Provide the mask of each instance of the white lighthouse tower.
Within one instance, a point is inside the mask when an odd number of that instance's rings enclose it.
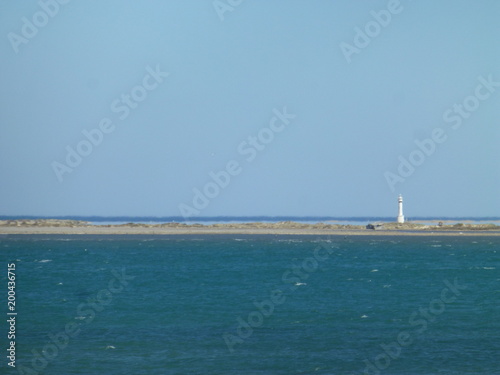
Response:
[[[404,223],[403,206],[403,199],[401,193],[398,198],[398,211],[397,222],[400,223]]]

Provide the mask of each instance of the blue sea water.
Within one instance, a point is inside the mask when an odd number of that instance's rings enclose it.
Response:
[[[16,263],[16,369],[10,368],[5,354],[0,364],[2,374],[232,374],[500,374],[500,237],[401,237],[379,236],[356,237],[258,236],[9,236],[0,237],[4,316],[0,334],[3,352],[7,353],[7,264]]]
[[[88,221],[95,225],[105,225],[112,224],[116,225],[128,223],[142,223],[153,224],[177,222],[181,223],[192,224],[196,223],[207,225],[218,223],[276,222],[285,221],[291,221],[303,223],[319,223],[342,224],[365,225],[370,222],[394,222],[397,217],[380,217],[376,216],[356,217],[320,216],[227,216],[205,217],[195,217],[185,218],[181,216],[167,216],[163,217],[149,216],[119,216],[115,217],[89,216],[53,216],[49,217],[27,216],[10,216],[0,215],[0,220],[45,219],[59,219]],[[500,217],[412,217],[406,216],[406,221],[424,223],[436,224],[440,221],[446,220],[450,224],[461,222],[468,223],[486,224],[491,223],[499,225],[500,221]]]

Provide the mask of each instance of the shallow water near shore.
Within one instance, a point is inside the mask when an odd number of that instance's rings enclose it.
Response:
[[[368,237],[364,238],[279,236],[197,236],[178,237],[110,236],[19,236],[0,239],[0,258],[6,269],[8,263],[16,263],[17,322],[16,329],[16,366],[46,374],[303,374],[426,374],[499,374],[500,330],[498,310],[500,295],[500,237]],[[1,278],[7,286],[5,271]]]

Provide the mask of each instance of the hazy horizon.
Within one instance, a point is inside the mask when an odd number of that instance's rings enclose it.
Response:
[[[396,216],[356,216],[352,217],[346,216],[280,216],[255,215],[251,216],[210,216],[190,217],[188,221],[217,221],[217,219],[224,221],[239,221],[249,219],[268,220],[273,221],[290,219],[309,220],[342,221],[351,221],[382,220],[396,220]],[[87,216],[75,215],[56,215],[52,216],[34,215],[0,215],[0,220],[14,220],[25,219],[29,220],[44,219],[106,219],[109,221],[121,221],[125,219],[129,220],[134,219],[145,219],[153,221],[160,221],[163,219],[178,219],[181,221],[185,221],[182,216],[99,216],[91,215]],[[485,220],[500,221],[500,216],[488,216],[484,217],[462,216],[451,217],[439,216],[418,216],[414,217],[405,217],[405,221],[438,220],[452,221],[457,220],[472,220],[483,221]]]

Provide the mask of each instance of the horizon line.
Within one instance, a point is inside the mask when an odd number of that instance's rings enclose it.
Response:
[[[235,220],[240,219],[262,218],[277,219],[287,219],[291,218],[302,219],[334,219],[341,220],[364,219],[392,219],[394,216],[378,216],[374,215],[362,216],[342,216],[320,215],[234,215],[197,216],[187,218],[177,215],[164,216],[150,215],[141,215],[137,216],[131,215],[80,215],[0,215],[0,220],[37,219],[56,219],[85,218],[90,219],[94,218],[105,219],[149,219],[179,219],[185,221],[201,220],[220,219],[222,218]],[[445,220],[452,219],[456,220],[460,219],[464,220],[469,219],[496,220],[500,220],[500,216],[411,216],[407,216],[405,221],[412,220]]]

